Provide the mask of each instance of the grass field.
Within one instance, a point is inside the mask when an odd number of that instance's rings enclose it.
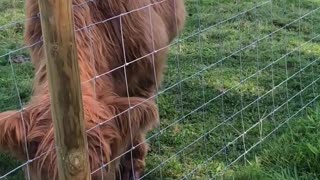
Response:
[[[320,70],[320,0],[186,0],[188,11],[188,20],[185,30],[171,47],[167,74],[157,99],[161,116],[161,127],[150,134],[151,151],[147,159],[147,167],[144,179],[237,179],[241,180],[272,179],[286,180],[311,179],[320,179],[320,122],[320,107],[318,102]],[[19,102],[9,59],[28,59],[27,53],[23,51],[14,52],[12,56],[1,56],[22,46],[23,22],[7,28],[1,28],[5,24],[23,19],[23,1],[0,0],[0,111],[19,108]],[[22,103],[28,102],[31,91],[31,83],[33,76],[32,65],[28,62],[12,64]],[[0,155],[0,176],[20,165],[5,155]],[[21,179],[21,171],[9,175],[8,179]]]

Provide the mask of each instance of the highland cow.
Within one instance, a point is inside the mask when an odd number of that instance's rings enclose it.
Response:
[[[185,9],[183,0],[95,0],[86,2],[85,0],[73,0],[78,58],[82,88],[83,105],[88,142],[88,150],[91,170],[93,171],[112,161],[113,163],[100,171],[92,174],[92,179],[120,177],[124,179],[129,179],[129,173],[137,178],[143,173],[148,147],[145,141],[145,134],[158,125],[158,111],[153,98],[158,87],[161,83],[165,67],[167,55],[167,45],[182,31],[185,21]],[[37,18],[26,23],[25,34],[25,41],[27,45],[35,44],[30,49],[31,58],[35,69],[35,74],[33,94],[29,103],[20,111],[11,111],[0,113],[0,150],[8,153],[20,160],[34,159],[27,167],[32,179],[57,179],[57,172],[53,125],[51,117],[48,84],[45,57],[43,46],[40,19]],[[26,18],[34,17],[39,14],[38,0],[26,0]],[[131,152],[117,159],[120,155],[131,150],[131,146],[136,146]]]

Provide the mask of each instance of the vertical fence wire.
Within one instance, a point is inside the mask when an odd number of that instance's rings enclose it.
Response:
[[[280,129],[302,114],[309,107],[316,104],[319,98],[318,87],[319,75],[317,70],[319,66],[319,58],[314,58],[305,62],[303,54],[304,49],[320,39],[315,26],[317,22],[316,15],[320,12],[320,7],[314,4],[308,8],[308,12],[303,11],[302,1],[297,2],[298,15],[289,19],[280,25],[276,25],[278,6],[283,8],[282,16],[286,17],[290,2],[281,2],[270,0],[255,0],[250,3],[235,1],[235,10],[226,6],[231,2],[217,1],[213,2],[197,0],[186,0],[185,2],[190,14],[187,15],[187,25],[182,34],[178,34],[176,40],[164,47],[156,50],[154,32],[153,7],[171,1],[176,11],[177,0],[157,0],[150,4],[97,22],[93,22],[84,27],[79,27],[75,31],[86,31],[89,38],[90,61],[94,67],[94,77],[81,83],[93,83],[95,100],[97,97],[97,80],[112,73],[117,70],[122,69],[125,76],[125,85],[130,106],[127,110],[108,119],[88,130],[99,129],[107,122],[127,113],[129,116],[131,147],[122,154],[109,162],[105,163],[101,147],[100,154],[101,167],[97,169],[92,169],[92,174],[100,172],[103,178],[104,169],[111,163],[130,153],[131,159],[132,174],[135,174],[133,150],[144,143],[151,142],[151,150],[147,157],[147,167],[140,179],[154,179],[157,171],[161,174],[155,179],[164,179],[169,178],[182,179],[213,178],[221,176],[235,164],[247,165],[250,161],[252,154],[259,153],[265,140],[277,138]],[[145,141],[134,145],[134,133],[131,128],[131,110],[139,105],[132,105],[130,101],[129,85],[127,74],[127,67],[150,56],[153,64],[153,77],[157,82],[156,53],[170,47],[168,71],[163,85],[156,84],[157,88],[155,94],[144,101],[154,99],[158,106],[161,118],[160,127],[149,135]],[[119,18],[120,24],[121,46],[125,63],[114,69],[109,69],[99,75],[95,66],[94,44],[92,36],[93,28]],[[151,34],[152,50],[144,56],[127,62],[126,46],[124,41],[123,18],[131,13],[145,11],[149,18],[149,26]],[[20,95],[17,68],[21,68],[24,64],[16,66],[13,62],[13,56],[42,43],[42,39],[35,44],[16,47],[0,55],[0,60],[9,61],[9,68],[13,76],[12,82],[15,87],[15,93],[19,100],[18,106],[23,121],[24,101]],[[33,158],[27,157],[27,162],[22,162],[11,169],[4,171],[0,169],[0,179],[7,179],[22,169],[26,167],[27,179],[31,179],[28,166],[33,162],[45,154]],[[0,32],[14,27],[18,24],[40,19],[39,15],[0,25]],[[290,42],[289,36],[286,30],[297,25],[297,38],[305,42]],[[310,34],[304,34],[303,24],[306,19],[310,20],[312,25]],[[83,7],[100,0],[91,0],[74,5],[74,12],[79,7]],[[245,90],[251,87],[256,90],[250,98]],[[28,153],[27,132],[24,132],[25,151]],[[293,89],[290,83],[298,81],[299,90]],[[270,56],[266,57],[263,48],[268,45]],[[193,48],[198,50],[196,58],[189,53]],[[268,11],[269,19],[264,19],[262,11]],[[312,80],[306,84],[304,76],[310,76]],[[235,42],[228,36],[235,32]],[[190,162],[190,158],[199,158],[198,162]],[[172,174],[170,168],[176,170],[180,174]],[[265,24],[270,25],[270,29],[262,29]],[[278,41],[283,42],[285,47],[279,47]],[[305,99],[308,93],[312,93],[312,98]],[[175,17],[175,26],[178,27],[178,21]],[[206,12],[207,6],[211,6],[210,11]],[[213,18],[212,14],[222,16]],[[298,102],[299,107],[291,105]],[[248,69],[249,65],[256,70]],[[0,121],[9,118],[4,116]],[[192,92],[195,88],[200,92]],[[297,58],[298,64],[292,59]],[[192,43],[197,45],[190,48]],[[100,139],[100,146],[104,140]],[[202,103],[197,105],[198,100]],[[207,54],[213,52],[212,56]],[[284,109],[285,114],[281,114]]]

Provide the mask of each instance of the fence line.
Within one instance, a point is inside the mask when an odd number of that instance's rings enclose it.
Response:
[[[91,175],[105,168],[112,163],[130,152],[132,157],[132,151],[144,143],[149,142],[163,135],[176,125],[183,122],[192,115],[202,110],[202,117],[205,121],[205,107],[222,97],[222,108],[224,108],[224,96],[229,93],[243,86],[243,85],[256,77],[258,83],[260,74],[270,68],[272,69],[272,88],[263,93],[258,91],[259,96],[245,106],[243,103],[243,95],[241,91],[241,109],[228,116],[223,113],[224,117],[215,127],[211,128],[207,131],[203,128],[204,132],[193,141],[178,149],[167,158],[162,159],[161,163],[149,169],[140,179],[146,178],[157,170],[162,171],[162,167],[213,132],[227,123],[237,116],[241,114],[242,132],[238,131],[233,125],[229,125],[240,135],[229,141],[224,136],[225,145],[216,152],[212,154],[208,154],[208,158],[199,164],[190,172],[184,175],[181,179],[187,179],[193,175],[204,166],[205,166],[219,154],[226,150],[228,147],[242,138],[242,142],[244,150],[237,158],[228,164],[222,171],[213,176],[215,177],[219,176],[242,158],[246,158],[246,155],[267,139],[309,106],[317,101],[319,97],[316,92],[315,87],[320,78],[313,77],[313,81],[303,88],[302,83],[302,73],[311,67],[314,75],[314,66],[318,64],[320,58],[313,59],[311,62],[303,66],[301,56],[301,49],[307,45],[319,39],[320,34],[316,34],[306,41],[300,44],[296,47],[286,52],[280,57],[265,65],[261,65],[259,59],[260,56],[258,46],[263,41],[268,39],[281,32],[297,22],[301,40],[301,21],[308,18],[319,12],[320,7],[314,7],[303,15],[300,7],[299,17],[293,20],[266,34],[260,34],[248,43],[244,44],[240,36],[240,45],[236,49],[204,67],[199,68],[196,72],[193,72],[185,77],[181,77],[180,66],[181,57],[178,57],[179,80],[170,84],[162,89],[157,89],[157,93],[144,101],[136,105],[132,105],[126,110],[104,121],[85,131],[87,133],[128,112],[130,122],[130,111],[152,99],[168,93],[179,85],[181,97],[183,92],[181,86],[188,81],[196,77],[200,76],[203,103],[199,106],[190,110],[184,110],[182,116],[172,118],[173,122],[170,122],[151,135],[144,141],[136,145],[132,145],[130,149],[117,157],[95,169],[91,173]],[[241,78],[236,84],[229,88],[225,89],[217,95],[212,98],[206,98],[204,86],[205,80],[204,73],[220,66],[229,59],[247,50],[251,50],[256,49],[257,70],[253,73],[247,76],[242,75],[243,71],[243,60],[240,54],[240,66]],[[100,74],[95,71],[95,76],[90,79],[80,82],[81,85],[92,82],[95,84],[96,80],[117,70],[122,69],[126,72],[126,67],[143,59],[149,56],[154,56],[158,52],[174,46],[180,46],[193,38],[198,38],[199,47],[200,49],[199,56],[201,63],[204,63],[203,41],[201,35],[208,33],[215,28],[241,17],[248,13],[252,12],[270,5],[272,11],[274,4],[274,0],[267,0],[257,3],[252,6],[248,7],[242,12],[239,8],[237,13],[232,14],[231,16],[206,27],[201,27],[201,12],[200,10],[201,2],[197,0],[197,11],[198,19],[196,31],[182,37],[178,37],[173,43],[161,48],[155,49],[154,40],[152,52],[128,62],[126,59],[124,64]],[[285,106],[289,110],[288,104],[299,96],[302,107],[277,126],[269,133],[264,138],[260,132],[260,140],[256,142],[250,147],[246,147],[245,136],[248,132],[262,124],[267,119],[271,117],[274,120],[275,113]],[[121,30],[122,46],[124,57],[126,57],[126,51],[123,38],[122,17],[132,13],[146,9],[149,9],[150,23],[151,29],[153,29],[150,9],[154,6],[169,1],[176,1],[174,0],[162,0],[139,8],[131,10],[101,21],[92,23],[85,26],[74,29],[74,33],[86,30],[91,36],[90,29],[100,24],[103,24],[119,17]],[[274,66],[284,60],[287,64],[287,58],[296,52],[298,52],[299,64],[299,70],[289,76],[286,64],[286,79],[275,84],[274,75]],[[35,46],[43,42],[42,39],[33,44],[24,46],[1,55],[0,58],[4,58],[9,57],[9,61],[16,92],[19,100],[20,111],[18,113],[23,114],[24,110],[22,99],[20,95],[16,73],[12,61],[12,55]],[[245,129],[244,125],[243,113],[257,102],[258,116],[257,122]],[[27,156],[27,161],[13,169],[0,176],[0,179],[4,179],[18,170],[28,166],[28,165],[56,148],[53,148],[37,157],[31,159]],[[272,93],[273,109],[266,115],[260,113],[260,101]],[[279,106],[275,106],[275,99],[274,91],[286,85],[287,100]],[[300,91],[289,97],[288,88],[288,81],[299,77],[300,83]],[[22,23],[40,18],[40,13],[35,16],[30,18],[13,22],[0,26],[0,31]],[[313,87],[313,94],[314,98],[305,105],[303,99],[302,95],[309,87]],[[89,0],[82,3],[73,5],[73,8],[84,6],[90,3],[95,3],[96,0]],[[130,104],[127,76],[125,72],[125,76],[128,98]],[[130,126],[131,141],[132,143],[132,132]],[[28,152],[27,144],[25,144],[26,152]],[[272,45],[271,53],[275,52]],[[159,151],[161,150],[159,139]],[[101,159],[103,159],[102,152],[101,153]],[[92,43],[90,50],[92,52]],[[238,0],[236,3],[241,4]],[[241,30],[239,25],[238,31]],[[153,57],[153,65],[155,60]],[[274,12],[271,12],[272,17]],[[133,163],[132,170],[134,171]],[[29,180],[31,175],[28,175]]]

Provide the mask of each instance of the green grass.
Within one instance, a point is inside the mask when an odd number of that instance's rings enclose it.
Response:
[[[155,137],[150,140],[151,150],[147,160],[146,179],[180,179],[196,168],[189,179],[270,179],[320,179],[320,149],[319,142],[320,112],[318,100],[320,84],[318,80],[320,72],[320,40],[318,36],[320,31],[320,9],[314,10],[320,7],[320,0],[274,0],[273,3],[262,0],[246,0],[237,2],[233,0],[186,0],[188,11],[188,21],[185,29],[180,38],[182,42],[172,45],[165,80],[161,89],[162,93],[157,97],[161,119],[161,133],[157,129],[149,135]],[[19,103],[10,66],[7,56],[0,59],[0,112],[19,107]],[[31,92],[31,81],[33,77],[32,66],[27,62],[13,65],[22,101],[27,102]],[[0,31],[0,52],[3,54],[22,46],[22,32],[19,25]],[[23,17],[22,5],[18,1],[14,3],[8,0],[0,0],[0,26]],[[0,159],[0,175],[19,165],[1,154]],[[18,179],[22,176],[14,174],[12,178]],[[25,55],[25,52],[18,52],[14,55]],[[305,18],[296,19],[306,14]],[[198,29],[204,30],[198,34]]]

